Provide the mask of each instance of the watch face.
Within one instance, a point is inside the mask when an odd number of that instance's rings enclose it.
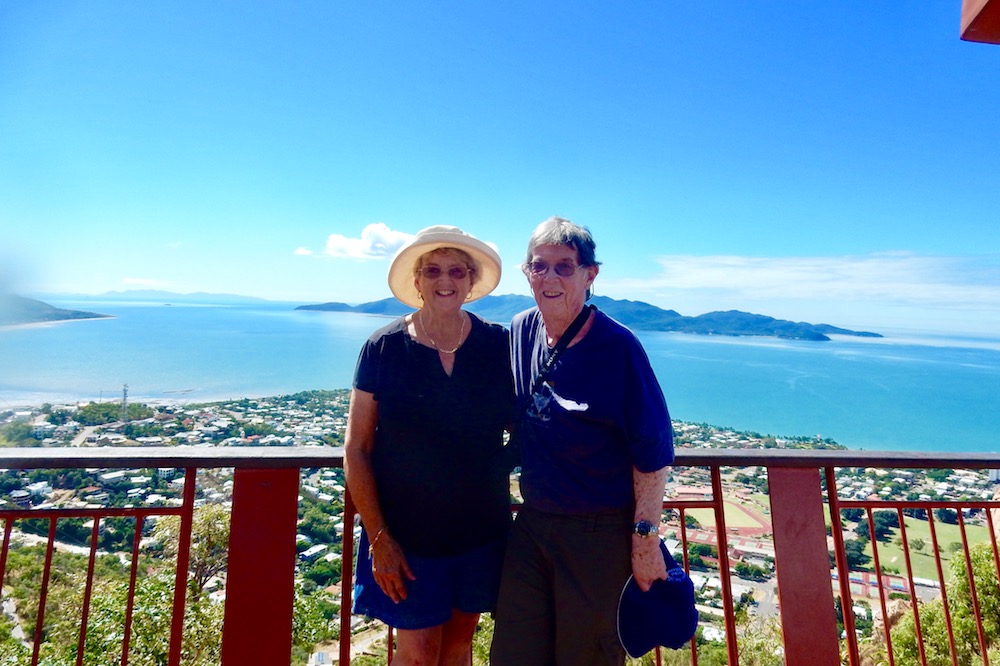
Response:
[[[634,533],[635,533],[642,537],[647,537],[657,532],[656,527],[653,523],[647,521],[638,521],[634,526]]]

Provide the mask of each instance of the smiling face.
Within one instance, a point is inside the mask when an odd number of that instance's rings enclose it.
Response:
[[[425,306],[443,312],[459,309],[466,301],[475,279],[475,274],[472,262],[465,253],[454,249],[447,248],[432,251],[421,256],[415,268],[414,284],[422,299]]]
[[[556,245],[541,245],[533,249],[525,269],[535,300],[544,319],[553,321],[572,320],[582,309],[586,302],[587,293],[599,271],[599,266],[580,266],[578,252],[573,246],[558,244]],[[560,275],[559,272],[568,272],[571,267],[573,271],[567,276]]]

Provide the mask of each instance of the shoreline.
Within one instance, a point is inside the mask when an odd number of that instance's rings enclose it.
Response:
[[[42,328],[47,328],[69,323],[91,321],[107,319],[116,319],[117,315],[99,315],[92,317],[83,317],[64,319],[17,323],[13,324],[4,324],[0,325],[0,332],[16,330]]]
[[[1000,450],[935,448],[889,446],[869,443],[852,445],[816,434],[797,434],[766,432],[747,427],[711,423],[704,420],[688,420],[672,416],[675,440],[682,439],[686,430],[692,428],[705,428],[749,439],[773,440],[796,444],[811,443],[821,444],[828,448],[852,451],[886,452],[897,451],[940,453],[971,452],[1000,454]],[[243,400],[257,400],[266,401],[313,391],[336,391],[349,389],[303,389],[283,392],[253,393],[229,396],[180,397],[176,394],[187,394],[198,389],[180,389],[164,391],[161,396],[153,397],[130,393],[127,400],[131,403],[141,403],[154,408],[165,407],[183,407],[193,405],[207,405],[237,402]],[[37,412],[46,404],[56,407],[76,407],[93,402],[108,403],[120,403],[121,393],[109,393],[107,397],[77,398],[51,395],[49,400],[38,396],[28,399],[22,394],[7,397],[0,391],[0,412],[7,410],[15,413],[20,411]]]
[[[236,397],[151,397],[130,393],[127,400],[131,403],[139,403],[154,407],[177,407],[237,402],[243,400],[272,400],[282,397],[317,390],[329,391],[350,390],[348,387],[338,389],[305,389],[298,391],[262,394],[243,394]],[[821,442],[836,448],[852,451],[851,447],[832,440],[824,439],[817,435],[801,435],[761,433],[745,428],[672,418],[675,437],[679,439],[687,428],[707,428],[736,435],[793,442]],[[80,398],[70,399],[68,395],[57,400],[55,395],[49,396],[53,399],[42,399],[38,396],[26,400],[22,394],[19,398],[12,396],[6,397],[0,392],[0,410],[39,412],[43,405],[72,408],[92,403],[119,403],[122,395],[109,393],[107,397]],[[176,389],[162,392],[174,396],[178,394],[187,394],[198,389]],[[891,449],[868,449],[872,450],[893,450]]]

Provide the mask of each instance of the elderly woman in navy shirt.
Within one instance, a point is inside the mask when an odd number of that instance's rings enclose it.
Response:
[[[514,317],[511,330],[512,365],[516,394],[524,408],[515,429],[522,445],[520,488],[525,502],[514,522],[504,563],[491,658],[492,666],[623,664],[625,655],[617,635],[616,608],[624,584],[632,574],[643,591],[655,580],[667,577],[658,537],[667,468],[673,461],[672,427],[664,397],[640,342],[627,328],[586,303],[600,269],[591,232],[567,220],[555,217],[541,222],[531,238],[523,267],[537,306]],[[583,323],[537,389],[534,380],[559,341],[577,318]]]

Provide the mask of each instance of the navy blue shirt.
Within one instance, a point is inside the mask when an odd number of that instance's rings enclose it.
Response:
[[[526,506],[552,513],[579,514],[627,508],[634,505],[633,467],[642,472],[653,472],[673,463],[673,433],[666,402],[645,352],[635,335],[626,327],[597,310],[592,326],[582,340],[562,352],[548,376],[547,384],[535,396],[527,396],[536,375],[552,351],[547,344],[543,321],[537,307],[514,316],[511,333],[511,359],[518,402],[526,406],[518,425],[522,454],[520,485]]]

